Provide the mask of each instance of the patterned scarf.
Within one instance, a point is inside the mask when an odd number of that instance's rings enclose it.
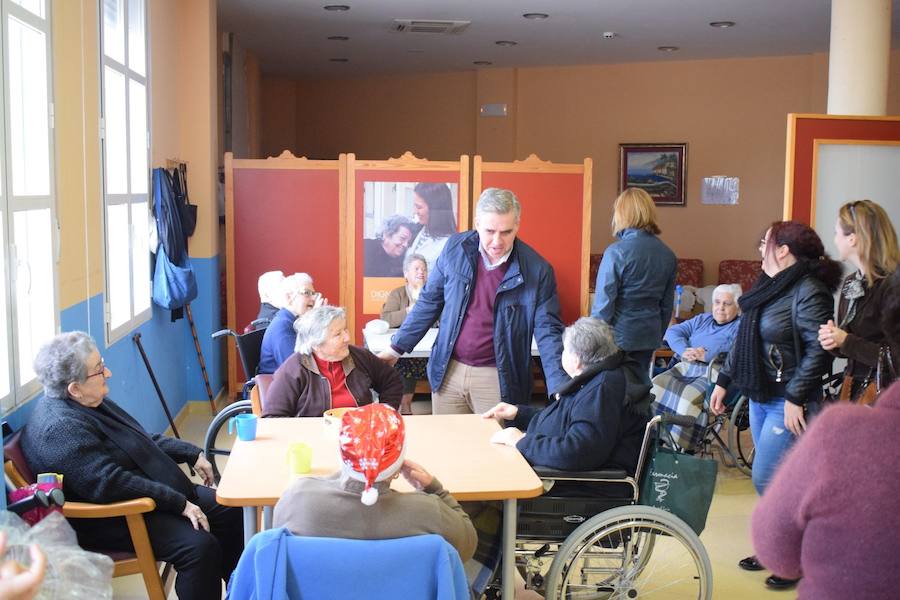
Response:
[[[847,300],[847,312],[838,324],[839,328],[844,329],[854,318],[860,303],[859,300],[865,296],[866,290],[866,280],[861,271],[857,271],[845,279],[841,291],[841,296]]]

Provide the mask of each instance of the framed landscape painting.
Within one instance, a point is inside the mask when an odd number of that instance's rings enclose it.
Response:
[[[673,143],[669,144],[620,144],[619,193],[630,187],[640,188],[647,192],[658,206],[668,205],[675,206],[683,206],[685,202],[686,143]]]

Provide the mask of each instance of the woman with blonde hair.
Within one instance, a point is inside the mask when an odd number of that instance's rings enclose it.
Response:
[[[636,188],[628,188],[616,199],[613,210],[612,229],[618,240],[608,247],[603,255],[596,280],[596,293],[591,316],[606,321],[614,328],[617,345],[633,357],[648,372],[653,351],[659,347],[673,312],[675,279],[677,266],[675,254],[657,237],[662,232],[658,226],[654,202],[646,191]]]
[[[847,203],[840,208],[836,223],[834,240],[840,259],[855,267],[855,272],[846,277],[842,286],[836,322],[831,320],[819,327],[819,341],[824,349],[849,360],[844,374],[852,377],[851,389],[842,391],[842,397],[857,400],[874,380],[880,359],[898,365],[898,356],[892,354],[879,321],[888,297],[886,281],[897,271],[900,261],[896,232],[887,214],[881,206],[870,200],[860,200]],[[882,369],[882,383],[885,388],[892,376],[890,368]],[[868,401],[874,401],[873,388]]]

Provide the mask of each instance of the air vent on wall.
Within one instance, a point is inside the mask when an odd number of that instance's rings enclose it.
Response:
[[[406,19],[394,19],[392,29],[397,32],[410,33],[449,34],[458,34],[464,31],[471,23],[471,21],[426,20]]]

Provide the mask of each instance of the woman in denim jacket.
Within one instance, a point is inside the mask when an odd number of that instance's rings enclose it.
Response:
[[[648,371],[653,351],[659,347],[673,313],[675,279],[677,266],[675,254],[657,236],[662,232],[658,226],[654,202],[646,191],[636,188],[628,188],[615,200],[612,224],[613,233],[618,239],[603,254],[596,281],[596,293],[591,316],[611,324],[615,331],[617,345]]]

